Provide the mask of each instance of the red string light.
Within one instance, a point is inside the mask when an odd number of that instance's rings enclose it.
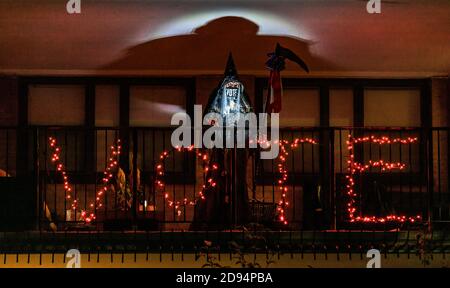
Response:
[[[286,139],[281,141],[274,141],[273,143],[280,145],[281,154],[278,157],[278,170],[280,177],[277,182],[278,188],[282,194],[277,208],[279,221],[287,225],[288,223],[286,213],[289,203],[286,199],[289,187],[285,184],[288,179],[288,171],[285,166],[286,160],[289,154],[285,146],[290,144]],[[170,198],[169,193],[165,192],[164,190],[165,184],[163,180],[164,172],[164,161],[169,157],[170,153],[169,151],[163,151],[160,156],[160,161],[156,166],[157,177],[156,184],[164,193],[164,197],[170,207],[176,209],[178,217],[182,214],[180,208],[187,205],[195,205],[195,201],[190,201],[186,198],[182,201],[176,201]],[[205,175],[211,170],[218,170],[219,166],[216,162],[211,165],[208,164],[208,156],[206,153],[196,152],[197,156],[203,161],[203,171]],[[201,200],[205,200],[204,191],[212,187],[213,189],[217,184],[213,178],[208,178],[202,186],[202,189],[199,194]],[[315,140],[308,138],[303,139],[297,138],[289,146],[293,149],[297,148],[301,144],[305,143],[314,144],[318,144]],[[267,140],[257,141],[262,147],[267,148],[272,144],[272,142]],[[176,148],[172,151],[194,151],[193,145],[187,148]]]
[[[65,198],[70,201],[72,201],[71,206],[72,210],[76,210],[78,202],[78,200],[77,199],[73,199],[72,194],[72,187],[69,182],[69,179],[66,172],[65,167],[60,159],[61,147],[57,146],[57,142],[55,138],[51,137],[49,137],[49,144],[50,148],[52,151],[52,156],[51,160],[54,164],[56,166],[56,170],[60,173],[63,179],[63,182],[65,194]]]
[[[356,198],[358,195],[354,188],[355,183],[354,178],[354,173],[361,173],[367,170],[371,167],[379,167],[383,171],[396,169],[403,170],[406,166],[405,164],[398,162],[396,163],[386,162],[382,160],[376,161],[369,160],[368,164],[362,164],[354,160],[354,145],[359,143],[372,143],[380,145],[397,143],[400,144],[407,144],[416,143],[419,139],[409,137],[404,139],[400,138],[391,139],[385,136],[379,137],[374,136],[366,137],[354,138],[349,133],[349,139],[347,142],[347,148],[349,152],[348,169],[349,173],[346,177],[347,181],[347,194],[349,198],[347,205],[347,211],[349,216],[350,222],[380,223],[391,222],[398,222],[402,223],[408,221],[412,223],[421,219],[420,215],[415,216],[395,215],[388,215],[384,217],[370,216],[354,216],[357,212],[356,203]]]
[[[282,140],[280,141],[274,141],[274,144],[280,145],[280,153],[278,157],[278,165],[277,163],[278,172],[280,176],[277,181],[278,190],[279,190],[281,194],[281,198],[278,202],[277,210],[278,214],[278,220],[287,226],[288,222],[286,215],[287,210],[290,203],[286,200],[288,191],[289,189],[286,183],[288,179],[288,170],[286,167],[286,161],[289,154],[285,146],[291,143],[287,140]],[[298,145],[306,143],[314,145],[318,144],[316,141],[310,138],[295,138],[290,145],[291,151],[300,146]],[[267,148],[271,145],[270,141],[263,140],[258,142],[263,145]]]
[[[368,164],[363,164],[359,163],[354,160],[354,145],[368,142],[380,145],[397,143],[400,144],[409,144],[418,142],[418,138],[398,138],[392,139],[388,137],[377,137],[375,136],[354,138],[350,134],[347,146],[349,153],[348,167],[349,175],[346,176],[347,182],[347,194],[349,198],[347,205],[347,211],[351,222],[365,222],[380,223],[396,221],[399,222],[404,222],[408,221],[412,223],[421,219],[420,215],[415,216],[395,215],[388,215],[384,217],[368,216],[355,216],[357,209],[355,206],[357,194],[354,189],[354,174],[363,172],[373,167],[378,167],[383,171],[396,169],[402,170],[407,166],[399,162],[396,163],[386,162],[382,160],[376,161],[369,160]],[[288,179],[288,171],[286,167],[286,161],[289,154],[286,147],[290,142],[286,140],[272,142],[280,146],[280,154],[278,157],[278,171],[280,176],[277,182],[278,188],[281,193],[281,197],[277,208],[279,221],[288,225],[286,214],[289,204],[287,200],[287,193],[289,189],[286,183]],[[103,183],[102,189],[97,192],[95,200],[88,205],[89,209],[95,210],[88,214],[85,210],[81,212],[81,216],[84,221],[88,223],[96,219],[95,211],[103,206],[101,199],[106,192],[109,184],[112,178],[114,169],[118,167],[118,158],[121,152],[120,140],[117,140],[116,146],[111,146],[111,153],[108,164],[104,172]],[[160,161],[156,166],[157,177],[156,178],[156,186],[164,192],[164,198],[170,207],[175,208],[179,217],[181,214],[181,207],[188,205],[195,205],[197,199],[191,200],[184,198],[182,202],[170,198],[169,193],[164,191],[165,184],[163,179],[164,173],[164,162],[170,155],[170,151],[163,151],[160,156]],[[72,201],[71,208],[76,211],[79,201],[72,196],[72,186],[70,185],[66,170],[60,158],[61,148],[57,146],[57,142],[55,138],[49,136],[49,144],[52,150],[52,161],[55,165],[57,171],[62,175],[66,199]],[[198,158],[202,160],[203,164],[203,171],[206,176],[210,170],[218,170],[220,166],[216,163],[210,163],[209,158],[207,153],[197,152],[192,145],[186,148],[176,148],[172,151],[183,152],[181,151],[195,152]],[[216,187],[217,184],[213,177],[208,177],[202,187],[198,194],[201,200],[205,200],[204,190]],[[308,138],[303,139],[297,138],[290,145],[291,151],[303,143],[318,144],[315,140]],[[267,148],[272,144],[269,140],[257,141]]]
[[[219,169],[219,165],[216,163],[210,163],[208,153],[203,153],[194,149],[194,146],[187,147],[177,147],[170,151],[163,151],[160,155],[160,162],[156,166],[156,178],[155,182],[157,187],[164,193],[164,198],[170,208],[171,207],[177,211],[177,217],[182,215],[181,208],[190,205],[195,205],[197,199],[191,200],[184,198],[183,201],[179,201],[170,198],[169,194],[165,190],[165,183],[164,181],[165,169],[164,161],[170,156],[171,152],[180,152],[184,151],[191,152],[195,152],[197,157],[202,160],[203,166],[203,171],[204,175],[208,175],[208,171],[216,171]],[[204,191],[211,188],[215,188],[217,186],[217,182],[212,177],[208,177],[205,182],[202,186],[202,189],[198,193],[200,199],[205,201]]]
[[[95,213],[98,208],[102,208],[104,206],[101,202],[104,195],[107,192],[109,183],[114,176],[113,173],[119,164],[119,159],[121,152],[121,143],[120,139],[117,139],[116,144],[111,146],[110,147],[110,156],[108,160],[108,163],[103,174],[102,181],[103,185],[101,189],[97,191],[94,202],[93,200],[88,206],[88,209],[92,209],[90,213],[87,213],[87,211],[82,211],[82,217],[86,223],[90,223],[92,221],[96,219]]]
[[[104,185],[103,185],[102,189],[97,192],[95,200],[88,205],[89,209],[95,209],[100,208],[104,205],[101,202],[102,197],[106,192],[108,188],[108,184],[113,177],[112,173],[118,165],[118,158],[121,152],[120,140],[117,140],[116,146],[111,146],[111,153],[108,164],[104,172],[104,176],[102,180]],[[65,170],[64,166],[60,160],[61,148],[57,146],[56,139],[52,137],[49,138],[49,143],[52,150],[52,162],[56,165],[58,173],[59,171],[63,177],[64,182],[63,182],[65,191],[66,199],[72,201],[71,207],[74,211],[78,206],[78,200],[73,198],[71,194],[72,188],[69,182],[67,174]],[[88,213],[87,211],[81,210],[81,217],[86,223],[90,223],[92,221],[96,219],[95,212]]]

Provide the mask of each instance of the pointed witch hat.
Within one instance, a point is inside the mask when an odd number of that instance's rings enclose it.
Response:
[[[228,56],[228,57],[226,65],[224,72],[224,76],[236,76],[237,78],[237,72],[235,64],[233,58],[231,51]]]
[[[241,113],[244,114],[251,112],[252,108],[250,102],[243,85],[239,80],[237,70],[231,53],[229,53],[223,77],[218,86],[214,89],[209,98],[208,103],[204,111],[204,115],[211,113],[216,113],[233,120],[233,114]],[[227,96],[224,92],[228,91],[228,93],[231,89],[235,92],[234,96]]]

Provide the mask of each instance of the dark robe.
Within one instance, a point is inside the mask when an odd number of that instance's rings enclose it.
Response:
[[[229,229],[247,223],[249,215],[247,184],[247,167],[249,152],[247,148],[223,148],[225,149],[214,148],[209,151],[210,156],[209,158],[212,163],[217,163],[220,168],[216,171],[210,171],[206,178],[212,177],[218,185],[205,191],[204,190],[205,200],[199,200],[196,204],[193,223],[191,229],[197,230],[216,229]],[[224,78],[210,96],[204,115],[211,113],[216,113],[222,116],[224,126],[230,126],[235,127],[240,115],[252,112],[249,100],[244,90],[244,87],[237,77],[237,73],[231,55],[229,56]],[[212,125],[215,119],[209,119]]]

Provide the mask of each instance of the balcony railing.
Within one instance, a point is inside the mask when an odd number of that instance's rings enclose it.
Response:
[[[78,127],[38,127],[21,129],[10,127],[0,129],[0,180],[7,199],[3,212],[13,228],[16,220],[13,214],[24,207],[20,202],[23,197],[10,191],[27,191],[25,195],[34,195],[37,207],[34,211],[35,228],[45,231],[87,230],[102,231],[117,230],[190,231],[197,210],[193,204],[198,202],[205,179],[204,163],[195,155],[206,150],[173,152],[170,142],[171,128],[132,128],[128,129],[104,128],[86,129]],[[307,230],[356,229],[388,227],[400,228],[422,222],[440,224],[450,221],[449,154],[448,128],[290,128],[280,130],[281,138],[290,142],[284,167],[287,171],[286,200],[290,204],[285,210],[286,224],[280,223],[278,205],[283,196],[278,181],[282,175],[278,172],[279,160],[260,160],[258,150],[250,150],[247,168],[247,196],[249,200],[249,222],[263,224],[267,229],[296,231]],[[120,138],[121,154],[117,159],[110,153],[115,146]],[[315,144],[300,141],[296,147],[290,146],[295,139],[314,139]],[[164,164],[164,177],[158,178],[157,164]],[[350,160],[364,168],[353,171],[349,167]],[[66,184],[57,163],[62,163],[67,180]],[[164,150],[172,154],[162,162],[160,156]],[[52,162],[56,145],[59,149],[57,162]],[[87,225],[85,213],[95,215]],[[158,187],[157,180],[164,180],[164,188]],[[55,147],[50,146],[49,138],[55,139]],[[105,183],[103,179],[110,173],[112,178]],[[349,175],[355,185],[349,188]],[[348,143],[349,139],[360,139],[355,143]],[[25,165],[17,159],[28,159]],[[26,175],[26,184],[19,175]],[[77,209],[71,209],[75,199]],[[356,210],[350,216],[349,207]],[[401,217],[391,222],[391,216]],[[408,221],[413,216],[416,223]],[[386,139],[382,143],[375,139]]]

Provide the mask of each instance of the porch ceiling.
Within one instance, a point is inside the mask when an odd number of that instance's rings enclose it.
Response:
[[[142,74],[171,75],[220,74],[228,51],[233,51],[240,74],[267,75],[264,65],[267,52],[271,51],[277,41],[299,53],[311,68],[313,76],[370,76],[375,75],[402,76],[447,75],[450,71],[450,2],[446,0],[408,0],[382,1],[382,14],[367,14],[365,0],[329,1],[224,1],[156,1],[146,0],[82,1],[82,14],[69,16],[65,8],[66,1],[44,0],[40,1],[22,0],[2,0],[0,4],[0,74]],[[302,75],[301,71],[289,63],[285,75]],[[221,18],[225,16],[236,16],[233,18]]]

